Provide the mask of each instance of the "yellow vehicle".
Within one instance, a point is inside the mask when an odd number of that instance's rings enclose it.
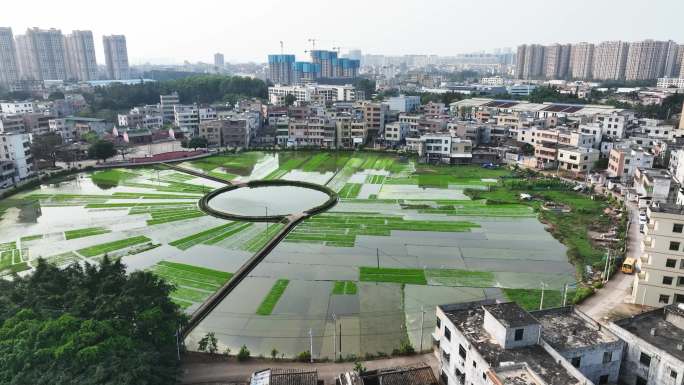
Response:
[[[621,271],[626,274],[633,274],[635,271],[635,264],[636,262],[635,258],[629,257],[624,260],[624,261],[621,268]]]

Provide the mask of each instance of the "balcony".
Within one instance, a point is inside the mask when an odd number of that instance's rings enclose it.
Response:
[[[646,249],[650,249],[654,247],[654,241],[652,237],[650,236],[645,236],[642,241],[641,244],[641,251],[645,251]]]
[[[650,256],[648,253],[645,253],[640,256],[641,263],[642,265],[649,264]]]

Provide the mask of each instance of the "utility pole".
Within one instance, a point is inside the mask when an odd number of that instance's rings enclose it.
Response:
[[[602,282],[605,283],[608,281],[608,270],[610,262],[610,249],[608,249],[606,258],[606,262],[604,270],[603,278]]]
[[[424,308],[421,304],[421,317],[420,336],[420,348],[419,352],[420,354],[423,350],[423,342],[424,322],[424,317],[425,313]]]
[[[337,346],[337,338],[336,327],[337,329],[336,321],[336,317],[335,313],[332,314],[333,324],[333,334],[334,332],[333,341],[333,361],[335,361],[337,353],[336,344]]]
[[[310,327],[309,331],[310,343],[310,363],[313,363],[313,337],[312,330]]]
[[[376,252],[377,266],[378,270],[380,269],[379,256],[379,248],[376,248]]]
[[[339,327],[339,346],[340,358],[342,355],[342,320],[340,320]]]
[[[176,335],[177,354],[177,357],[180,362],[180,353],[179,336],[179,331],[177,328],[176,332],[175,337]]]
[[[563,298],[563,302],[562,303],[564,308],[566,305],[567,298],[568,286],[570,286],[566,283],[564,286]]]
[[[543,308],[544,295],[545,287],[545,283],[543,282],[541,282],[541,294],[539,310],[542,310]]]

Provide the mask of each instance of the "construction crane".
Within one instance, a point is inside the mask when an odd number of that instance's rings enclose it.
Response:
[[[284,45],[283,41],[280,41],[281,56],[282,55],[284,54]]]
[[[312,49],[310,50],[315,50],[316,42],[319,39],[313,38],[309,38],[308,41],[309,42],[312,44]],[[304,52],[311,52],[307,50],[307,51]]]

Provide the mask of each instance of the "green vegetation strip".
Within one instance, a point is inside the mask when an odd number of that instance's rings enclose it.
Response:
[[[176,287],[171,294],[172,299],[182,307],[186,308],[194,303],[203,302],[207,298],[232,277],[232,273],[225,272],[192,265],[166,261],[161,261],[154,265],[150,270]]]
[[[385,181],[386,177],[382,175],[368,175],[366,178],[366,183],[371,184],[383,184]]]
[[[69,230],[64,232],[65,238],[67,240],[75,239],[85,237],[103,234],[111,232],[112,231],[102,227],[94,227],[92,228],[86,228],[73,230]]]
[[[289,280],[285,279],[278,279],[275,283],[258,308],[255,314],[266,316],[272,314],[274,308],[279,300],[283,294],[289,283]]]
[[[356,198],[360,192],[362,185],[363,184],[351,183],[346,183],[340,191],[339,194],[340,198]]]
[[[206,215],[205,213],[191,206],[192,207],[177,208],[153,210],[148,211],[153,219],[147,220],[147,225],[153,225],[166,223],[190,219],[200,217]]]
[[[502,289],[506,297],[511,301],[513,301],[528,311],[535,310],[539,310],[541,298],[541,289]],[[545,290],[543,308],[552,308],[562,306],[563,293],[559,290]],[[574,291],[569,291],[567,295],[567,304],[571,304],[575,293]]]
[[[103,254],[122,249],[139,244],[149,242],[152,240],[145,236],[137,236],[135,237],[129,238],[111,242],[100,244],[77,250],[78,253],[86,257],[93,257],[98,255]]]
[[[360,267],[360,281],[375,282],[384,282],[421,285],[426,285],[427,281],[424,270],[420,269],[383,268],[367,267]]]
[[[335,281],[332,291],[332,295],[353,295],[357,294],[357,284],[353,281]]]
[[[279,224],[268,224],[268,228],[262,231],[258,234],[246,242],[242,247],[242,249],[253,253],[257,252],[259,250],[279,232],[283,227],[283,225],[278,223]]]
[[[20,240],[23,242],[29,242],[35,240],[42,239],[43,237],[42,233],[37,235],[33,235],[21,237]]]
[[[458,286],[481,287],[493,287],[496,283],[495,278],[493,273],[484,271],[474,271],[454,269],[425,269],[425,275],[429,284],[435,284],[447,286]]]
[[[357,236],[361,235],[376,236],[390,236],[392,230],[421,231],[446,232],[465,232],[480,225],[465,221],[453,221],[405,220],[400,216],[386,216],[375,214],[364,215],[360,214],[322,214],[308,219],[299,225],[284,240],[288,242],[311,243],[319,243],[335,247],[353,247]]]
[[[201,243],[208,244],[214,244],[235,234],[246,229],[253,224],[249,223],[241,222],[230,222],[230,223],[209,229],[177,240],[169,243],[170,245],[178,248],[184,250]]]

